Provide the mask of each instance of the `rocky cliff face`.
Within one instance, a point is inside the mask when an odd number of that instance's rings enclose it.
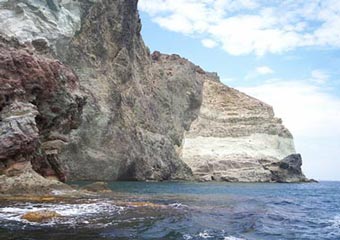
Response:
[[[60,57],[68,64],[74,68],[80,79],[82,87],[88,98],[88,103],[84,110],[82,126],[73,135],[73,142],[64,151],[63,158],[72,179],[120,180],[173,179],[185,179],[191,176],[191,171],[179,158],[176,152],[176,148],[181,145],[184,130],[188,130],[191,123],[195,118],[199,109],[201,98],[201,82],[196,79],[197,73],[193,64],[183,61],[175,55],[167,57],[166,61],[170,62],[171,69],[163,69],[157,62],[157,54],[151,59],[150,55],[141,38],[140,31],[141,25],[137,10],[137,1],[99,1],[95,3],[81,4],[81,29],[67,47],[67,52]],[[92,23],[95,18],[97,23]]]
[[[301,181],[306,180],[300,170],[300,175],[294,174],[286,174],[279,177],[277,173],[284,171],[280,166],[280,161],[291,154],[295,154],[294,142],[291,134],[282,124],[281,119],[275,118],[272,107],[258,100],[236,90],[228,87],[220,83],[217,76],[211,76],[204,81],[203,94],[203,101],[198,118],[193,123],[185,136],[182,153],[182,158],[193,171],[194,175],[200,180],[219,180],[236,182],[240,182]],[[298,159],[299,165],[296,169],[300,169],[301,165],[301,161]]]
[[[200,179],[236,181],[284,181],[294,172],[295,180],[300,181],[303,176],[299,170],[301,161],[296,154],[280,164],[279,160],[295,152],[291,135],[274,116],[270,106],[219,83],[216,77],[177,55],[164,55],[157,52],[150,54],[140,35],[141,25],[137,9],[137,1],[112,0],[0,0],[0,82],[0,167],[2,179],[8,179],[8,172],[18,169],[33,175],[37,172],[46,177],[54,176],[62,180],[67,176],[74,180],[140,180],[191,179],[193,175]],[[31,164],[35,172],[31,171]]]
[[[34,179],[37,175],[31,168],[45,177],[53,177],[63,181],[65,177],[64,171],[58,159],[58,155],[63,145],[68,141],[67,134],[80,124],[80,115],[84,100],[78,90],[78,79],[71,69],[65,66],[60,62],[45,55],[38,53],[32,45],[24,45],[12,40],[0,38],[0,138],[0,193],[5,186],[2,181],[7,181],[6,177],[15,177],[25,172]],[[18,186],[19,182],[11,181]]]
[[[173,55],[163,60],[169,62],[169,69],[164,70],[158,63],[157,53],[152,59],[140,36],[141,25],[137,10],[137,1],[58,1],[54,0],[46,1],[26,0],[24,1],[5,1],[1,7],[4,17],[6,13],[10,17],[3,23],[12,28],[3,31],[3,35],[15,37],[22,42],[28,41],[40,46],[74,70],[79,78],[82,90],[87,99],[80,128],[71,134],[71,143],[64,147],[61,157],[70,179],[102,180],[133,179],[141,180],[150,179],[190,179],[191,171],[180,159],[176,150],[181,145],[184,131],[189,129],[190,124],[197,116],[201,100],[202,83],[196,78],[196,66]]]

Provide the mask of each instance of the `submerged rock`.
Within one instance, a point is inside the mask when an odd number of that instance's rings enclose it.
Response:
[[[53,219],[62,217],[61,215],[54,211],[40,210],[42,211],[29,212],[23,215],[21,218],[26,220],[30,222],[35,222],[39,223],[53,220]]]
[[[104,182],[97,182],[93,183],[86,185],[80,188],[83,190],[86,190],[92,192],[111,192],[113,191],[109,188],[108,183]]]

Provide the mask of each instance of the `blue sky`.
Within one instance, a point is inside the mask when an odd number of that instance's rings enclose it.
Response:
[[[151,51],[158,50],[165,53],[177,53],[208,71],[217,72],[224,83],[241,90],[272,105],[277,116],[283,119],[284,123],[293,133],[297,151],[302,153],[304,161],[303,168],[308,177],[323,180],[340,180],[340,0],[268,0],[139,0],[139,8],[143,25],[142,32],[144,40]]]

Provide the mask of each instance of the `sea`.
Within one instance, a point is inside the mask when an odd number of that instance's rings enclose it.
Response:
[[[134,239],[138,240],[169,239],[198,240],[202,239],[233,240],[263,240],[296,239],[340,240],[340,182],[298,183],[294,184],[262,183],[237,183],[209,182],[205,183],[185,182],[113,182],[108,184],[114,193],[101,197],[91,197],[79,200],[38,203],[26,201],[15,202],[4,201],[0,202],[0,240],[7,240],[116,240]],[[41,223],[31,223],[20,218],[24,213],[37,210],[50,210],[55,211],[64,217]],[[84,181],[72,184],[84,185]]]

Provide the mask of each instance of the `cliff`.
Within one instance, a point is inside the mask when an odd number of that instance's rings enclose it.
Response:
[[[180,159],[176,153],[176,148],[181,145],[184,130],[189,129],[190,124],[196,117],[200,106],[202,85],[196,78],[195,66],[187,61],[180,64],[181,68],[173,69],[171,76],[163,73],[163,70],[153,65],[150,55],[142,40],[140,33],[141,25],[137,10],[137,1],[98,1],[92,4],[82,4],[81,31],[79,31],[65,48],[69,49],[61,56],[62,60],[75,69],[87,98],[88,104],[84,107],[83,123],[72,135],[73,142],[67,147],[62,155],[65,164],[69,170],[70,179],[99,180],[143,180],[186,179],[191,177],[191,171]],[[174,60],[180,61],[179,57],[173,56]],[[93,24],[93,19],[97,19],[98,24]]]
[[[78,79],[71,69],[67,67],[60,62],[45,55],[37,53],[31,45],[23,45],[17,42],[0,38],[0,146],[0,192],[15,186],[16,189],[24,189],[25,185],[34,184],[38,182],[45,186],[51,185],[36,173],[48,178],[52,178],[65,181],[65,174],[63,168],[58,160],[58,155],[63,145],[68,142],[67,134],[80,124],[80,116],[84,100],[79,91]],[[26,184],[19,185],[24,182],[19,179],[27,180]],[[23,172],[24,178],[20,176]]]
[[[215,75],[207,72],[177,55],[164,55],[157,52],[150,54],[140,35],[141,25],[137,9],[137,1],[86,0],[82,1],[60,0],[5,0],[0,2],[0,82],[0,131],[0,181],[7,181],[11,176],[10,169],[14,169],[17,177],[25,173],[33,174],[36,179],[41,175],[48,178],[79,180],[146,180],[187,179],[239,181],[300,181],[305,179],[301,172],[301,159],[294,155],[282,162],[278,161],[295,152],[291,135],[275,117],[270,106],[221,84]]]
[[[280,168],[281,160],[288,156],[295,158],[301,158],[296,154],[292,135],[282,124],[282,120],[275,117],[272,107],[235,89],[226,86],[221,83],[217,76],[212,75],[205,79],[203,90],[203,101],[198,118],[192,124],[189,131],[185,135],[182,153],[182,158],[193,171],[194,175],[200,180],[219,180],[235,182],[262,182],[281,181],[286,182],[305,181],[306,179],[301,172],[301,163],[296,169],[299,174],[290,173],[283,176],[279,174],[285,170]]]

